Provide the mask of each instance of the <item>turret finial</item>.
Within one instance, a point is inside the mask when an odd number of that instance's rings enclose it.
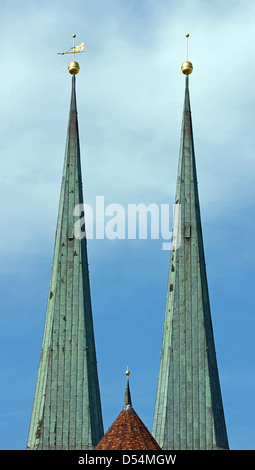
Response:
[[[83,42],[76,46],[75,43],[76,34],[73,34],[73,46],[70,48],[65,52],[57,53],[62,55],[67,54],[72,54],[73,52],[73,61],[69,63],[68,68],[69,72],[71,75],[75,75],[79,73],[80,68],[79,63],[75,61],[75,54],[78,53],[85,52],[85,43]]]
[[[187,58],[185,62],[183,62],[181,69],[183,74],[188,75],[192,73],[193,69],[193,67],[192,63],[188,61],[188,41],[189,35],[187,32],[186,36],[187,40]]]
[[[124,401],[124,405],[123,409],[126,410],[127,410],[132,407],[131,392],[130,394],[129,379],[130,372],[129,370],[129,366],[127,363],[127,369],[125,373],[127,377],[126,386]]]

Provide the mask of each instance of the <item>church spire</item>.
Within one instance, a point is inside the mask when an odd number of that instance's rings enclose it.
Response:
[[[70,72],[72,76],[72,88],[68,128],[56,234],[51,278],[42,348],[31,420],[27,445],[27,449],[60,449],[93,449],[104,434],[103,427],[92,314],[86,240],[74,237],[73,229],[75,220],[73,214],[75,206],[83,203],[79,137],[76,102],[75,75],[77,71],[77,65],[73,64]]]
[[[180,246],[173,249],[171,253],[164,328],[161,356],[152,433],[162,449],[202,449],[228,449],[228,444],[216,357],[208,291],[200,212],[198,191],[189,92],[189,75],[194,68],[188,60],[182,64],[182,72],[186,75],[185,94],[175,203],[180,205],[181,211],[176,211],[177,217],[181,212],[180,221],[174,220],[174,227],[180,227]]]
[[[126,410],[131,407],[132,407],[131,392],[130,394],[129,378],[130,372],[127,364],[127,369],[126,374],[127,378],[125,394],[124,398],[124,402],[123,409]]]

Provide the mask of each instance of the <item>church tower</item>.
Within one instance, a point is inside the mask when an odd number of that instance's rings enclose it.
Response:
[[[162,347],[152,433],[162,449],[171,450],[184,450],[229,449],[218,372],[209,299],[199,202],[189,91],[189,76],[194,68],[187,58],[181,67],[185,77],[185,92],[175,204],[179,205],[180,211],[175,210],[173,240],[180,241],[172,248],[170,263]]]
[[[92,313],[88,264],[86,238],[74,237],[74,208],[83,202],[79,137],[76,98],[76,75],[79,71],[79,64],[75,60],[75,53],[85,51],[83,42],[78,47],[74,45],[66,53],[74,53],[74,59],[69,65],[69,71],[72,76],[71,100],[61,189],[52,270],[48,300],[44,333],[34,400],[27,444],[27,449],[58,450],[93,449],[104,435],[101,406]]]

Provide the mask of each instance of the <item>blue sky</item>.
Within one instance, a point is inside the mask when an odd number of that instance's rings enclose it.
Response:
[[[184,91],[184,77],[179,69],[186,56],[186,32],[190,33],[189,57],[195,68],[190,80],[190,91],[200,199],[212,316],[223,400],[230,447],[234,449],[255,449],[254,410],[255,375],[254,368],[254,336],[255,328],[254,305],[255,164],[254,133],[255,93],[254,28],[255,6],[251,1],[156,0],[32,1],[23,2],[7,0],[0,5],[1,30],[1,138],[0,205],[1,223],[0,246],[0,298],[1,318],[0,341],[0,449],[24,449],[26,445],[42,339],[51,269],[70,99],[71,81],[67,70],[68,58],[56,54],[72,46],[72,34],[77,33],[77,42],[85,41],[86,53],[79,56],[81,71],[77,78],[77,93],[85,202],[94,206],[96,196],[103,195],[107,204],[152,203],[174,203]],[[162,250],[162,240],[106,240],[89,240],[88,249],[96,344],[105,430],[110,426],[121,410],[124,396],[126,362],[130,364],[130,381],[133,404],[144,423],[151,429],[158,374],[170,253]]]

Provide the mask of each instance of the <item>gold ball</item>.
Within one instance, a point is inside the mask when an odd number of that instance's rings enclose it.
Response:
[[[69,63],[68,68],[70,74],[74,75],[79,73],[80,67],[78,62],[74,61],[73,61]]]
[[[187,61],[186,61],[182,63],[181,69],[183,74],[187,75],[191,74],[193,70],[193,66],[191,62]]]
[[[186,35],[187,39],[189,36],[188,32]]]
[[[130,371],[128,369],[126,372],[127,377],[128,376],[130,375]]]
[[[76,36],[76,34],[73,34],[73,38],[77,37]]]

